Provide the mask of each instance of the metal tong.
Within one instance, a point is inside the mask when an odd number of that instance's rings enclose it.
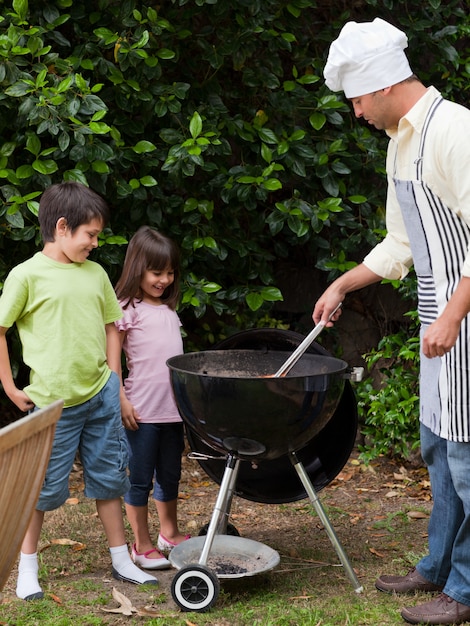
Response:
[[[272,377],[274,378],[283,377],[288,373],[301,357],[307,349],[325,327],[326,323],[321,320],[310,332],[278,370]],[[330,321],[333,316],[343,303],[341,301],[330,315],[327,321]]]

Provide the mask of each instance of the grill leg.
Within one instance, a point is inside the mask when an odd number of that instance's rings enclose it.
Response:
[[[325,511],[303,465],[298,459],[295,453],[291,451],[290,458],[293,465],[296,470],[304,488],[307,493],[312,504],[325,529],[336,552],[354,588],[354,591],[359,594],[363,591],[363,587],[359,582],[350,562]]]
[[[221,519],[226,519],[227,510],[230,505],[239,465],[240,460],[229,454],[226,460],[226,465],[216,501],[207,532],[201,554],[199,560],[199,565],[206,565],[212,545],[215,536]]]

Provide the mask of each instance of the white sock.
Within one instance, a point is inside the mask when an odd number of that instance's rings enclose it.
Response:
[[[128,582],[133,582],[136,584],[152,583],[153,584],[157,583],[157,578],[144,572],[137,567],[132,561],[126,543],[123,546],[111,547],[110,550],[113,568],[117,574]]]
[[[16,593],[19,598],[26,600],[42,599],[44,596],[43,592],[39,584],[38,577],[38,559],[37,552],[30,554],[25,554],[21,552],[18,570],[18,576],[16,589]]]

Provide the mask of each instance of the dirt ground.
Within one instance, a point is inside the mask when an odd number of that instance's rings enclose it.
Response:
[[[427,521],[432,504],[427,473],[423,467],[395,462],[383,457],[367,465],[361,462],[356,449],[340,473],[318,495],[352,564],[361,584],[372,589],[375,576],[407,552],[419,554],[425,551]],[[264,504],[235,496],[230,507],[230,522],[242,536],[265,544],[280,552],[281,562],[274,572],[288,572],[307,565],[334,565],[338,559],[308,498],[285,504]],[[77,582],[81,577],[105,587],[109,596],[109,607],[118,606],[112,597],[113,588],[124,594],[137,606],[142,605],[142,598],[137,587],[112,580],[109,570],[109,558],[96,515],[90,512],[86,528],[73,512],[83,500],[81,470],[78,464],[71,480],[72,499],[63,508],[46,516],[45,533],[48,540],[71,538],[83,541],[94,558],[90,564],[90,555],[62,556],[43,545],[44,558],[48,565],[48,585],[56,597],[77,592]],[[185,456],[183,460],[183,474],[180,489],[179,513],[181,530],[195,536],[210,520],[220,486],[208,477],[198,462]],[[157,572],[160,583],[158,607],[178,611],[170,592],[175,569]],[[4,608],[15,601],[16,567],[3,590]],[[338,577],[345,578],[345,572],[339,568]],[[154,529],[158,521],[153,511]],[[122,623],[116,619],[108,623]]]

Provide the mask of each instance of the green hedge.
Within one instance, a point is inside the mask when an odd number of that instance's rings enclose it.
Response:
[[[469,17],[465,1],[408,3],[402,0],[354,3],[300,0],[174,0],[159,4],[129,0],[54,0],[42,2],[0,1],[0,283],[13,265],[30,256],[40,245],[36,218],[39,194],[50,184],[65,179],[82,181],[104,195],[112,207],[112,220],[95,258],[105,266],[114,282],[119,273],[126,241],[142,223],[154,225],[179,242],[184,256],[182,317],[195,346],[206,347],[231,331],[263,324],[282,324],[273,318],[273,303],[281,301],[276,272],[282,262],[312,269],[312,281],[320,287],[358,261],[383,233],[384,169],[385,136],[354,120],[348,103],[325,88],[321,74],[329,45],[347,19],[367,20],[379,15],[405,29],[410,38],[410,59],[417,73],[456,101],[467,101],[469,80]],[[314,302],[305,302],[306,312]]]

